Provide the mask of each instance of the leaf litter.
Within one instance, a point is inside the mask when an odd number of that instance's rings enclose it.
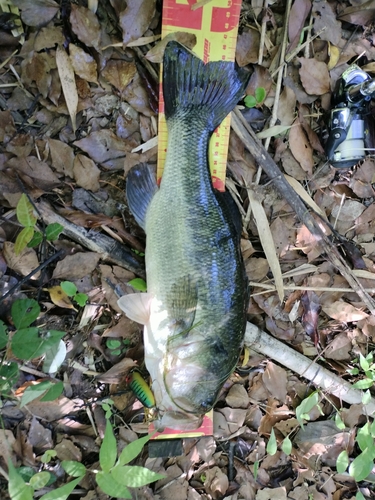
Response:
[[[243,499],[318,499],[373,498],[372,483],[375,471],[357,481],[338,467],[338,456],[345,451],[354,469],[364,453],[361,434],[375,412],[372,384],[367,398],[351,393],[350,384],[363,383],[374,375],[370,362],[360,361],[373,352],[375,329],[373,296],[375,292],[374,194],[375,162],[371,155],[350,170],[335,170],[324,157],[324,117],[329,110],[332,93],[342,72],[354,61],[374,76],[375,45],[372,2],[283,1],[278,3],[249,0],[243,2],[235,61],[253,72],[246,94],[253,95],[263,86],[267,97],[253,109],[236,110],[262,135],[265,146],[305,205],[311,219],[305,220],[295,213],[294,198],[282,196],[259,166],[241,124],[233,117],[228,162],[228,185],[243,214],[242,248],[251,289],[248,319],[262,334],[242,354],[237,370],[228,379],[215,407],[215,437],[185,440],[180,458],[142,458],[141,463],[167,478],[135,490],[136,498]],[[2,57],[0,95],[0,206],[1,214],[0,295],[12,291],[0,305],[0,319],[12,329],[9,312],[16,297],[36,298],[44,307],[37,322],[48,329],[65,331],[63,342],[66,350],[55,374],[43,371],[42,358],[23,362],[3,348],[2,360],[16,361],[20,368],[13,398],[3,397],[1,413],[4,426],[0,434],[0,498],[7,498],[7,458],[17,467],[31,467],[34,472],[48,469],[43,453],[53,450],[51,465],[57,469],[62,460],[77,460],[95,469],[105,426],[104,399],[112,397],[118,444],[136,440],[137,432],[147,432],[142,406],[129,391],[124,378],[134,366],[142,367],[142,334],[139,325],[120,315],[115,291],[133,293],[129,281],[142,274],[143,233],[126,209],[124,178],[133,164],[156,161],[155,79],[165,43],[160,39],[160,4],[152,0],[99,3],[96,11],[79,2],[62,6],[51,0],[13,0],[16,24],[6,25],[1,1],[0,48]],[[38,231],[60,214],[70,222],[70,231],[53,241],[15,252],[15,240],[21,228],[15,209],[23,192],[35,205]],[[64,382],[64,393],[52,401],[35,400],[20,408],[20,400],[27,387],[44,379]],[[138,251],[130,260],[115,257],[87,242],[101,234]],[[78,308],[49,294],[66,279],[89,297],[86,305]],[[84,478],[76,488],[81,498],[110,498]],[[335,385],[335,391],[308,372],[318,366]],[[182,31],[174,37],[192,48],[196,40]],[[38,200],[49,201],[49,221],[38,209]],[[61,250],[58,260],[44,266],[47,258]],[[57,484],[65,484],[61,474]],[[285,346],[287,361],[281,355]]]

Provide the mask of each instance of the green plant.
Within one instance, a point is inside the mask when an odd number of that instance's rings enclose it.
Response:
[[[266,97],[266,92],[265,88],[261,87],[259,87],[255,89],[255,91],[254,96],[250,95],[247,95],[244,100],[244,103],[246,107],[251,108],[261,105],[264,101]]]
[[[107,339],[106,341],[106,345],[109,350],[110,350],[112,355],[116,356],[122,354],[129,346],[129,340],[127,339],[120,339],[122,340],[114,339]]]
[[[38,218],[35,214],[33,207],[26,195],[22,194],[18,202],[16,209],[16,214],[18,222],[24,227],[18,235],[15,242],[15,252],[17,256],[26,246],[31,247],[39,245],[42,241],[44,236],[41,232],[35,230],[35,226]],[[52,223],[45,228],[45,237],[47,241],[52,241],[56,240],[64,227],[57,223]]]
[[[101,470],[87,471],[84,465],[76,461],[62,461],[61,464],[67,475],[74,479],[40,497],[40,500],[66,500],[75,488],[87,473],[93,473],[100,489],[106,494],[116,498],[132,499],[129,488],[144,486],[165,477],[144,467],[128,464],[138,456],[151,436],[147,435],[134,441],[125,447],[119,455],[113,428],[108,417],[111,413],[109,404],[103,404],[103,408],[107,408],[106,414],[107,418],[105,433],[99,452],[99,461]],[[51,480],[51,474],[46,471],[39,472],[26,479],[22,475],[22,471],[9,463],[9,481],[8,490],[12,500],[32,500],[34,491],[47,486]],[[50,453],[45,459],[45,463],[53,457]]]
[[[15,333],[10,337],[4,323],[0,320],[0,349],[8,348],[3,354],[0,365],[0,395],[4,396],[10,394],[15,383],[19,376],[19,372],[18,363],[9,359],[13,356],[21,360],[29,360],[44,356],[49,359],[43,366],[44,371],[51,372],[50,368],[58,354],[61,358],[61,344],[65,346],[61,339],[65,334],[65,332],[54,330],[43,331],[36,327],[30,326],[40,314],[40,308],[38,303],[32,299],[18,299],[13,304],[11,310],[11,316],[16,329]],[[42,401],[48,401],[57,398],[61,393],[63,389],[63,383],[47,380],[27,388],[24,393],[21,400],[21,405],[31,401],[38,397],[43,396]]]
[[[366,378],[359,380],[353,384],[354,389],[355,388],[364,390],[373,387],[375,380],[375,372],[374,353],[370,352],[365,358],[361,353],[359,359],[359,365]],[[358,366],[354,368],[346,371],[353,375],[358,375],[361,371]],[[355,362],[358,362],[356,359]]]
[[[132,286],[134,289],[142,292],[146,292],[147,290],[147,285],[145,281],[141,278],[136,278],[128,282],[128,285]]]
[[[88,295],[84,293],[79,293],[77,288],[75,284],[69,281],[63,281],[60,285],[64,292],[82,307],[85,305],[88,299]]]

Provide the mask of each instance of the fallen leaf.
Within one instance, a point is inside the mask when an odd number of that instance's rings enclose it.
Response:
[[[327,66],[324,62],[319,61],[315,59],[307,59],[302,57],[297,59],[301,65],[299,72],[302,84],[307,94],[317,95],[321,95],[329,92],[330,88],[330,78]]]
[[[191,49],[196,45],[196,35],[191,33],[179,31],[167,34],[164,38],[148,51],[145,56],[150,62],[157,63],[162,63],[163,59],[164,51],[166,46],[169,41],[176,41],[188,48]]]
[[[69,44],[69,55],[75,74],[81,78],[89,82],[98,83],[97,78],[97,65],[95,59],[81,48],[73,44]]]
[[[311,145],[309,143],[301,125],[298,117],[294,124],[291,128],[289,134],[289,143],[290,149],[292,153],[295,158],[300,164],[304,171],[310,176],[312,175],[312,170],[314,165],[313,152]]]
[[[246,390],[243,385],[239,384],[234,384],[230,389],[227,395],[225,400],[227,404],[233,408],[247,408],[250,402],[248,394]]]
[[[69,297],[68,296],[59,285],[55,286],[54,286],[47,289],[50,295],[50,297],[53,303],[59,307],[64,308],[72,309],[76,311],[78,310],[73,306],[73,305]]]
[[[343,204],[336,204],[333,208],[331,214],[334,219],[345,221],[353,221],[359,217],[365,211],[366,207],[362,204],[354,200],[346,199]]]
[[[62,260],[58,262],[53,273],[53,278],[58,279],[64,279],[72,281],[82,278],[93,271],[97,266],[100,259],[100,255],[94,252],[79,252],[73,255],[69,255]]]
[[[83,42],[86,46],[95,48],[99,50],[101,34],[99,22],[97,16],[88,8],[74,4],[71,4],[70,22],[72,30],[81,42]]]
[[[287,394],[287,377],[286,370],[270,361],[268,361],[266,368],[263,375],[263,382],[270,394],[280,402],[284,404]]]
[[[372,23],[375,17],[375,9],[374,5],[373,0],[368,0],[368,1],[359,5],[354,5],[347,7],[340,13],[338,17],[340,20],[365,27]]]
[[[204,487],[206,488],[206,492],[214,499],[223,498],[229,486],[228,476],[222,472],[220,468],[215,466],[205,471],[205,476]]]
[[[306,332],[311,338],[315,346],[317,346],[319,339],[318,328],[319,314],[322,308],[318,295],[312,290],[308,290],[302,294],[301,298],[301,302],[303,309],[302,324]]]
[[[325,357],[336,360],[341,361],[346,360],[350,360],[351,356],[350,354],[353,347],[351,341],[347,336],[346,332],[342,332],[337,335],[334,338],[325,349]]]
[[[258,62],[259,49],[260,39],[260,35],[258,31],[251,29],[249,29],[238,36],[237,43],[235,58],[237,63],[240,67],[246,66],[247,64],[254,63]]]
[[[322,309],[328,316],[332,318],[346,323],[359,321],[369,316],[368,314],[341,300],[339,300],[329,305],[322,304]]]
[[[49,147],[52,161],[52,165],[54,169],[58,172],[70,177],[73,178],[73,171],[74,153],[73,148],[63,142],[59,140],[48,138],[47,142]]]
[[[72,143],[84,151],[97,163],[104,164],[110,160],[125,156],[125,153],[131,151],[132,148],[123,139],[118,138],[111,130],[103,129],[102,130],[94,131],[86,137]]]
[[[341,22],[337,20],[337,16],[331,3],[326,2],[322,2],[318,0],[314,0],[313,3],[312,11],[314,18],[314,32],[320,32],[321,30],[325,30],[320,33],[320,39],[328,41],[335,45],[339,45],[342,37],[342,31]]]
[[[134,62],[128,62],[121,60],[110,60],[102,71],[102,75],[118,90],[122,93],[134,77],[136,73],[136,67]]]
[[[76,116],[78,104],[78,96],[76,84],[75,82],[73,66],[69,57],[65,50],[59,46],[56,51],[56,62],[62,87],[66,103],[72,123],[72,128],[75,133],[76,127]]]
[[[289,21],[288,26],[288,33],[290,45],[288,48],[288,52],[290,52],[296,47],[299,42],[301,32],[303,28],[308,15],[311,9],[311,0],[301,0],[297,2],[294,2],[290,11]]]
[[[59,4],[58,4],[52,0],[33,0],[31,3],[30,0],[13,0],[13,4],[18,7],[21,11],[21,18],[26,25],[31,26],[41,26],[48,23],[56,15],[60,8]]]
[[[125,47],[130,42],[139,38],[145,33],[151,22],[155,14],[155,7],[156,3],[155,0],[127,0],[127,7],[119,16],[119,23],[123,32],[123,43]]]
[[[7,264],[7,266],[16,272],[24,276],[28,275],[28,274],[39,266],[39,261],[36,253],[34,249],[25,247],[17,256],[15,250],[15,245],[11,242],[5,240],[3,248],[3,255]],[[38,271],[30,278],[33,280],[38,279],[41,273]]]
[[[277,117],[281,125],[288,125],[288,126],[292,124],[296,117],[296,113],[295,109],[296,103],[296,96],[293,90],[287,86],[285,86],[280,96],[279,103],[277,110]]]
[[[77,154],[74,159],[73,174],[78,186],[91,191],[95,192],[99,190],[100,188],[99,180],[100,176],[100,169],[96,165],[94,161],[82,154]]]

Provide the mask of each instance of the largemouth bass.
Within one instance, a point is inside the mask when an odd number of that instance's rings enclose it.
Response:
[[[236,366],[244,336],[248,299],[247,282],[240,249],[241,222],[236,206],[229,194],[216,192],[212,186],[208,163],[208,147],[210,136],[242,96],[248,77],[242,70],[235,68],[233,63],[224,61],[204,63],[191,52],[176,42],[170,42],[166,47],[163,64],[163,90],[168,134],[167,155],[160,190],[156,184],[154,175],[146,165],[138,165],[128,173],[126,193],[130,210],[146,233],[146,261],[147,293],[126,295],[119,300],[119,305],[131,319],[144,324],[145,364],[150,374],[159,417],[155,428],[167,427],[180,430],[188,430],[198,428],[205,413],[212,408],[224,383]]]

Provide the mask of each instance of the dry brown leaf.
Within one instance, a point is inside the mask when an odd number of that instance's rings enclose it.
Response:
[[[239,384],[234,384],[230,389],[226,397],[226,403],[233,408],[247,408],[250,402],[248,394],[246,390],[243,385]]]
[[[258,282],[262,280],[262,279],[266,277],[269,271],[269,265],[267,259],[261,258],[251,257],[246,263],[246,272],[248,277],[250,281],[254,281]]]
[[[318,32],[322,31],[319,36],[321,40],[326,40],[330,42],[335,45],[339,45],[342,37],[342,31],[341,22],[337,20],[337,15],[333,7],[330,3],[326,2],[322,2],[318,0],[313,0],[313,6],[312,11],[314,18],[314,31]]]
[[[345,332],[342,332],[335,336],[334,338],[325,349],[325,356],[331,359],[343,361],[344,360],[348,360],[351,358],[350,353],[352,349],[352,343]]]
[[[96,165],[93,160],[81,154],[77,154],[74,160],[74,164],[73,168],[74,178],[79,186],[85,189],[90,190],[94,192],[98,191],[100,187],[99,181],[100,175],[100,170]]]
[[[101,35],[99,21],[95,14],[88,8],[74,4],[71,4],[70,22],[73,31],[80,41],[89,47],[93,47],[99,50]]]
[[[106,373],[102,374],[97,377],[100,382],[111,384],[116,384],[120,383],[133,367],[136,366],[136,362],[129,358],[123,358],[120,362],[111,367]]]
[[[244,32],[238,36],[237,43],[235,58],[238,65],[241,67],[245,66],[250,63],[256,63],[258,60],[259,49],[260,39],[260,35],[258,31],[251,29]]]
[[[63,31],[61,26],[52,25],[48,25],[40,29],[36,35],[34,46],[35,51],[38,52],[48,48],[53,48],[57,45],[62,45],[64,42],[64,38]]]
[[[73,66],[69,57],[65,50],[59,46],[56,51],[56,62],[61,83],[66,103],[72,123],[72,128],[75,133],[76,127],[76,116],[78,104],[78,96],[76,84],[75,82]]]
[[[14,0],[11,2],[21,10],[21,18],[24,23],[29,26],[41,26],[47,24],[56,15],[60,8],[58,3],[52,0]]]
[[[329,92],[330,88],[330,78],[327,66],[324,62],[319,61],[315,59],[307,59],[302,57],[298,59],[301,64],[301,67],[299,71],[302,84],[307,94],[314,95],[321,95]]]
[[[375,8],[373,0],[368,0],[368,1],[359,5],[353,5],[345,8],[338,16],[340,20],[365,27],[372,23],[375,17]]]
[[[300,35],[303,28],[308,15],[311,9],[311,0],[299,0],[298,2],[294,2],[290,11],[289,21],[288,26],[288,33],[290,45],[287,52],[291,52],[297,45],[299,41]]]
[[[39,265],[39,261],[36,253],[34,249],[26,247],[20,254],[16,255],[14,249],[15,245],[11,242],[5,240],[3,248],[3,255],[7,264],[7,266],[16,272],[24,276],[28,275],[32,270],[36,269]],[[39,271],[33,275],[31,279],[38,279],[40,276],[40,271]]]
[[[80,462],[82,461],[82,453],[78,447],[74,445],[70,439],[63,438],[60,443],[57,444],[54,448],[59,459],[60,460],[72,460]],[[49,447],[53,449],[53,446]]]
[[[75,254],[66,256],[62,261],[58,262],[53,273],[53,278],[58,279],[64,279],[73,281],[84,277],[92,272],[97,266],[100,259],[100,255],[94,252],[79,252]]]
[[[291,125],[296,117],[295,105],[296,107],[296,96],[293,90],[287,86],[285,86],[280,96],[279,103],[277,110],[277,117],[281,125]]]
[[[205,476],[204,487],[206,488],[206,492],[214,499],[223,498],[229,486],[229,481],[227,475],[223,473],[219,467],[215,466],[205,471]]]
[[[103,164],[109,160],[125,156],[125,153],[131,151],[132,148],[123,140],[119,138],[110,130],[106,129],[101,129],[103,130],[94,131],[86,137],[73,143],[87,153],[95,162]],[[105,164],[108,168],[108,163]]]
[[[43,190],[48,191],[60,185],[61,183],[48,164],[33,156],[30,156],[26,158],[13,158],[8,161],[6,165],[17,171],[21,178],[25,176],[31,178],[35,186]]]
[[[70,58],[75,74],[86,81],[91,82],[98,83],[97,78],[97,65],[95,59],[81,48],[73,44],[69,44],[69,54]]]
[[[142,82],[137,71],[134,77],[130,84],[126,87],[122,94],[124,99],[138,112],[143,114],[146,116],[153,116],[156,114],[152,110],[149,103],[149,97],[146,89],[142,86]]]
[[[123,32],[123,43],[125,47],[130,42],[142,37],[148,28],[155,14],[155,0],[127,0],[127,6],[125,10],[119,14],[119,23]]]
[[[46,52],[39,53],[31,52],[28,56],[21,64],[23,81],[27,84],[31,84],[34,80],[41,95],[45,98],[50,95],[52,84],[52,78],[51,71],[56,68],[56,60],[54,56]]]
[[[270,226],[272,236],[275,246],[276,252],[279,258],[285,257],[291,249],[294,249],[294,245],[296,234],[296,229],[293,227],[291,228],[286,224],[285,219],[281,218],[277,216]]]
[[[153,47],[149,50],[145,56],[148,60],[154,63],[162,63],[164,52],[166,46],[169,41],[176,41],[180,43],[190,49],[192,49],[196,44],[196,35],[191,33],[177,31],[177,32],[170,33],[167,35],[159,42]]]
[[[361,320],[369,316],[368,314],[341,300],[339,300],[329,305],[322,303],[322,310],[330,317],[339,321],[347,323]]]
[[[52,165],[54,169],[58,172],[70,177],[73,178],[73,171],[74,153],[73,148],[63,142],[59,140],[48,138],[47,142],[49,147],[52,161]]]
[[[359,217],[363,213],[366,208],[364,205],[354,200],[347,199],[343,204],[336,204],[333,208],[331,214],[333,218],[338,220],[345,221],[353,221]]]
[[[312,208],[313,208],[316,213],[320,214],[323,218],[327,220],[327,216],[325,212],[320,208],[310,196],[300,183],[295,179],[289,175],[285,175],[285,177],[290,185],[291,185],[296,192],[303,200],[306,203]]]
[[[56,285],[58,286],[54,286],[47,289],[50,295],[51,300],[53,303],[59,307],[63,308],[74,309],[72,310],[78,311],[77,310],[73,305],[69,297],[68,296],[61,287],[60,285]]]
[[[310,177],[312,174],[312,170],[314,165],[313,152],[312,148],[308,141],[298,118],[297,118],[289,133],[289,143],[290,149],[292,153],[295,158],[300,164],[303,170],[307,172]]]
[[[276,398],[279,402],[284,403],[286,398],[287,392],[287,377],[286,370],[282,368],[270,361],[269,361],[263,375],[263,382],[266,387],[271,395]]]
[[[250,202],[252,210],[257,227],[261,243],[271,269],[280,301],[283,302],[284,295],[283,280],[279,261],[276,253],[275,244],[273,240],[266,214],[262,205],[258,200],[254,192],[249,189],[248,192]]]
[[[136,67],[134,62],[128,62],[121,60],[110,60],[102,71],[102,74],[115,88],[121,92],[126,88],[134,77],[136,73]]]

